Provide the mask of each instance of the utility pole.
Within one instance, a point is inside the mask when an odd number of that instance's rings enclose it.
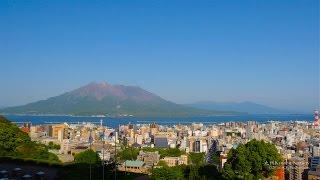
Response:
[[[90,144],[90,151],[92,148],[92,129],[90,128],[89,142]],[[91,180],[91,170],[92,172],[91,167],[91,162],[89,162],[90,172],[90,180]]]
[[[117,149],[116,145],[117,141],[117,129],[115,128],[115,180],[117,179],[117,152],[116,151],[117,151],[116,147]],[[120,107],[119,103],[116,104],[118,104],[116,108],[117,108],[117,113],[119,116],[119,110],[121,106]]]
[[[115,180],[117,179],[117,145],[116,147],[117,139],[117,132],[115,132]]]
[[[105,163],[105,158],[104,154],[105,148],[105,141],[104,140],[105,132],[104,128],[102,124],[102,120],[101,119],[101,123],[102,129],[103,130],[102,137],[101,138],[103,142],[103,146],[102,155],[103,155],[102,162],[102,172],[103,180],[105,179],[104,175],[105,173],[104,169]]]

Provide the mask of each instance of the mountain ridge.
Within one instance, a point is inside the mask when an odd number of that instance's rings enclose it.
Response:
[[[205,101],[199,101],[194,103],[186,104],[184,105],[191,107],[204,109],[209,110],[214,109],[220,111],[229,111],[246,112],[250,114],[281,114],[290,113],[287,111],[278,109],[265,105],[264,105],[249,101],[237,102],[225,102]]]
[[[170,117],[199,116],[222,115],[238,114],[237,112],[225,111],[203,110],[174,103],[166,100],[158,96],[137,86],[113,85],[104,82],[100,83],[92,82],[91,83],[71,91],[47,99],[34,102],[25,105],[5,108],[0,110],[1,113],[22,114],[48,114],[83,115],[106,115],[111,116],[128,115],[140,117],[163,117],[165,116]]]

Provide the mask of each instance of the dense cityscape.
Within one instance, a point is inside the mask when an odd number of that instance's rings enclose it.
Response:
[[[197,165],[201,166],[210,165],[224,178],[228,178],[225,168],[226,164],[230,164],[230,150],[239,148],[239,145],[243,145],[253,141],[268,143],[275,147],[281,158],[274,161],[266,160],[266,164],[272,169],[270,176],[263,176],[273,179],[311,179],[320,179],[320,133],[318,123],[319,116],[317,111],[314,113],[315,122],[300,121],[282,122],[276,121],[272,121],[265,123],[259,123],[254,121],[242,122],[229,122],[211,125],[199,123],[168,125],[160,125],[155,123],[149,124],[132,124],[120,125],[116,128],[104,127],[102,119],[100,124],[93,124],[89,122],[83,122],[75,124],[51,124],[33,125],[29,123],[18,124],[22,131],[28,133],[32,140],[51,147],[48,151],[58,156],[60,163],[72,163],[77,161],[77,157],[84,153],[92,151],[98,155],[99,162],[104,166],[112,164],[117,164],[111,172],[117,172],[134,173],[149,176],[156,179],[169,179],[171,178],[160,174],[159,177],[154,177],[158,170],[165,169],[165,167],[192,166]],[[238,176],[247,177],[239,172]],[[175,176],[171,179],[178,179],[180,178]]]
[[[320,180],[320,29],[320,0],[174,0],[123,0],[119,1],[99,0],[0,0],[0,84],[0,180]]]

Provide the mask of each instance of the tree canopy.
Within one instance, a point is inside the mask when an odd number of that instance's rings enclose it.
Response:
[[[2,116],[0,116],[0,155],[4,156],[5,155],[13,155],[17,148],[18,147],[31,141],[30,138],[27,133],[26,133],[22,131],[15,125]]]
[[[58,144],[54,144],[53,142],[49,142],[48,144],[48,148],[51,149],[55,149],[59,150],[60,149],[60,145]]]
[[[191,154],[190,152],[188,156],[189,158],[189,162],[190,164],[198,166],[203,164],[204,160],[204,158],[205,154],[203,153],[195,153],[191,152]]]
[[[228,154],[227,162],[224,165],[223,173],[224,177],[230,179],[240,178],[244,178],[257,177],[255,178],[263,177],[267,177],[271,175],[274,171],[276,167],[277,167],[281,164],[282,160],[281,156],[278,152],[276,148],[273,144],[264,142],[264,141],[251,140],[245,145],[241,144],[235,149],[231,149]]]
[[[52,162],[59,162],[58,158],[55,154],[48,152],[48,147],[42,144],[37,143],[32,141],[31,140],[27,133],[26,133],[22,131],[14,124],[13,124],[3,116],[0,116],[0,156],[12,156],[20,158],[28,158],[38,160],[46,160]]]
[[[119,151],[117,155],[118,155],[118,157],[122,160],[136,160],[137,158],[138,153],[139,155],[139,149],[131,147],[128,147],[124,148],[120,151]]]
[[[183,180],[184,178],[184,173],[182,168],[178,166],[172,167],[164,166],[159,168],[155,168],[152,170],[152,174],[150,178],[150,179],[155,180]]]
[[[79,153],[74,156],[74,159],[76,163],[87,164],[97,164],[101,162],[101,160],[97,153],[90,149]]]

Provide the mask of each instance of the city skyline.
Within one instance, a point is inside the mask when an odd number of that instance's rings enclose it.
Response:
[[[307,111],[311,112],[319,107],[319,1],[298,1],[238,2],[207,1],[203,3],[194,3],[178,1],[162,2],[150,1],[128,2],[79,1],[75,4],[61,1],[49,2],[12,2],[2,1],[0,5],[1,32],[0,55],[2,67],[0,80],[3,84],[0,95],[1,106],[11,106],[24,104],[58,95],[94,81],[106,81],[112,84],[137,85],[166,99],[181,104],[202,101],[234,102],[251,101],[282,109]]]

